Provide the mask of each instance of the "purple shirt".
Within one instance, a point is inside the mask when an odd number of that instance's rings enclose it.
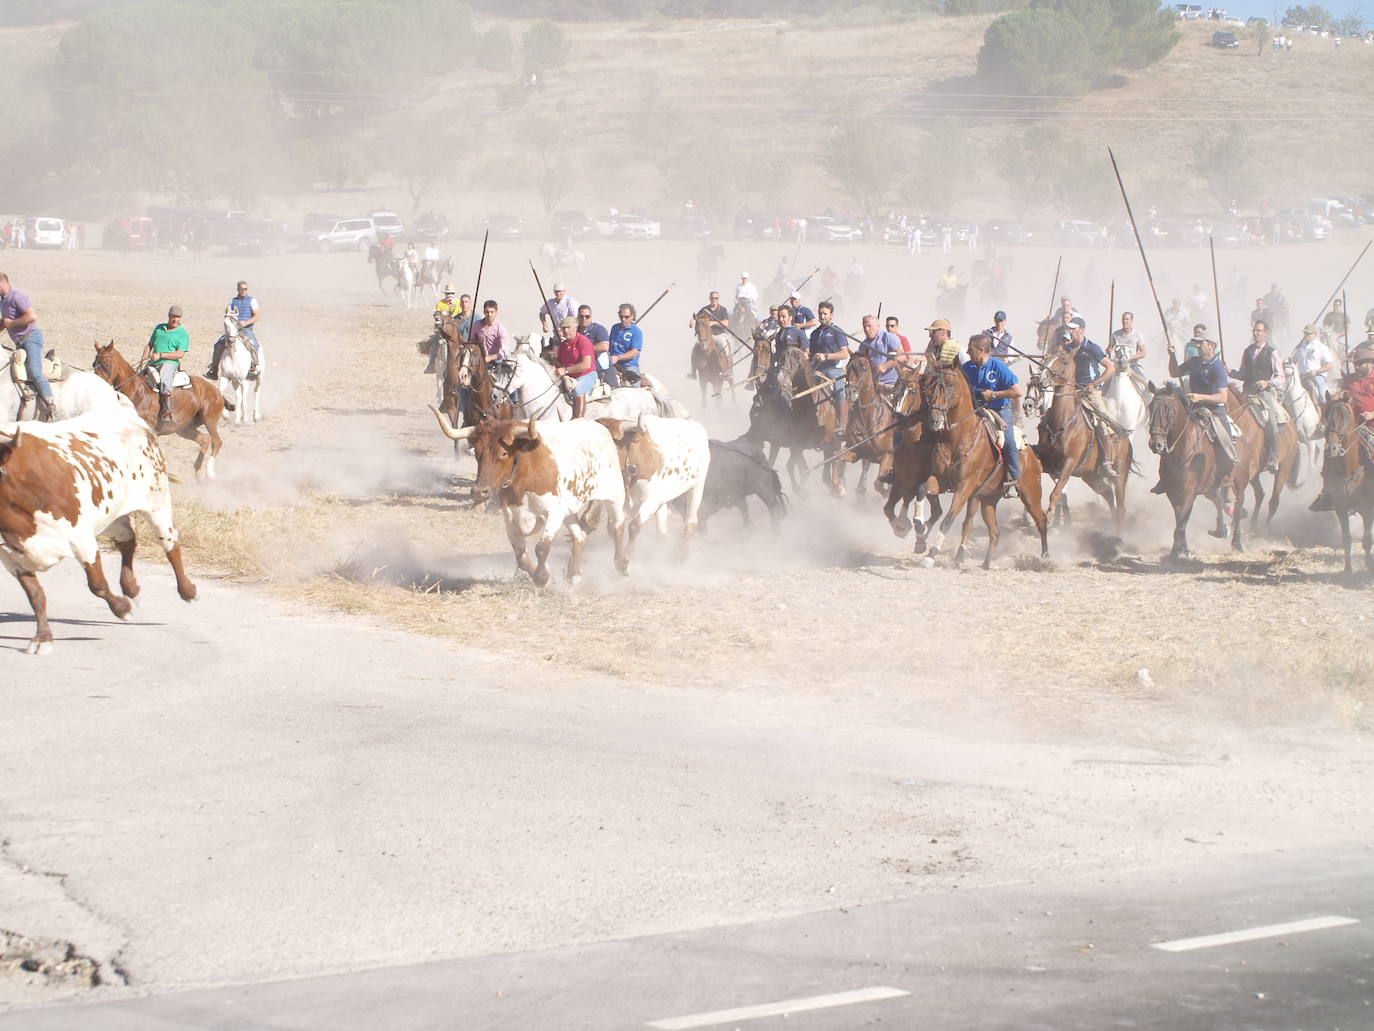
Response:
[[[7,319],[17,319],[33,308],[29,296],[13,286],[0,302],[0,317]],[[32,329],[36,328],[37,322],[17,328],[12,326],[8,329],[9,337],[16,343],[22,343]]]

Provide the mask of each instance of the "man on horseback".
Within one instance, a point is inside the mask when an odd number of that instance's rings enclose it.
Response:
[[[554,371],[557,377],[570,379],[574,384],[569,388],[573,418],[582,418],[586,416],[587,396],[599,381],[596,371],[596,357],[594,343],[579,331],[577,318],[570,317],[564,319],[559,327],[560,337]]]
[[[931,364],[938,368],[954,368],[959,366],[961,362],[960,350],[957,342],[952,339],[952,326],[948,319],[936,319],[927,329],[929,340],[925,353]]]
[[[801,303],[800,295],[795,291],[788,297],[788,303],[792,311],[792,324],[797,328],[805,332],[809,332],[818,326],[819,322],[815,312]]]
[[[593,320],[593,312],[589,305],[583,304],[578,307],[576,316],[578,332],[593,344],[595,359],[594,367],[600,381],[608,381],[610,336],[606,327]]]
[[[246,378],[257,379],[260,360],[260,346],[252,327],[258,322],[260,309],[255,297],[248,294],[248,283],[240,280],[236,285],[236,293],[227,304],[226,313],[232,314],[238,323],[239,331],[249,348],[252,363]],[[228,341],[223,334],[215,343],[212,353],[212,359],[204,378],[217,381],[220,364]]]
[[[575,319],[578,306],[577,302],[567,295],[567,285],[560,281],[553,284],[553,297],[547,299],[539,310],[538,314],[542,333],[548,333],[561,326],[562,320],[571,317]],[[555,321],[550,326],[550,317]]]
[[[910,364],[910,357],[902,348],[901,343],[895,334],[878,328],[877,318],[872,315],[864,315],[862,322],[864,336],[859,347],[859,353],[867,357],[872,365],[874,376],[879,388],[890,394],[895,386],[899,375],[899,366]]]
[[[1269,325],[1263,321],[1256,321],[1252,328],[1252,343],[1243,351],[1240,370],[1231,370],[1231,376],[1242,381],[1242,392],[1257,412],[1258,420],[1263,424],[1265,445],[1264,468],[1270,472],[1276,472],[1278,460],[1278,437],[1280,417],[1279,396],[1286,378],[1277,354],[1269,339]]]
[[[1013,340],[1012,334],[1006,329],[1007,315],[1005,311],[999,310],[993,314],[993,325],[983,333],[992,341],[992,352],[993,356],[1005,362],[1012,354]]]
[[[996,414],[1004,430],[1004,445],[1002,453],[1004,471],[1003,486],[1010,489],[1020,480],[1021,464],[1012,411],[1012,401],[1024,396],[1024,390],[1015,374],[1006,363],[992,354],[993,339],[985,333],[971,337],[968,343],[969,360],[962,366],[977,406]]]
[[[1108,433],[1129,437],[1128,432],[1111,418],[1106,409],[1102,396],[1102,388],[1111,378],[1115,371],[1115,365],[1099,345],[1087,339],[1085,321],[1081,316],[1074,316],[1070,323],[1070,340],[1067,347],[1075,366],[1074,383],[1098,443],[1100,456],[1098,471],[1104,479],[1115,482],[1120,476],[1111,460],[1107,439]]]
[[[758,329],[766,334],[775,334],[780,327],[780,323],[778,317],[779,306],[775,305],[770,305],[768,311],[768,316],[759,324]]]
[[[1187,383],[1187,398],[1190,403],[1211,413],[1224,429],[1228,439],[1216,441],[1218,447],[1219,479],[1225,478],[1236,461],[1234,442],[1240,434],[1228,414],[1229,379],[1226,368],[1218,356],[1218,344],[1204,337],[1198,337],[1198,354],[1186,357],[1182,364],[1177,361],[1176,349],[1171,342],[1168,347],[1169,375]],[[1166,490],[1162,480],[1150,492],[1162,495]]]
[[[418,281],[420,268],[418,255],[413,242],[408,242],[402,257],[402,263],[410,267],[413,274],[414,281]]]
[[[1303,385],[1318,404],[1323,403],[1327,385],[1327,374],[1336,368],[1337,364],[1333,352],[1319,337],[1317,328],[1309,323],[1304,329],[1302,338],[1292,354],[1291,359]]]
[[[846,391],[846,371],[850,354],[846,333],[833,323],[833,304],[829,301],[822,301],[818,306],[817,316],[820,324],[810,335],[810,356],[815,372],[830,379],[838,409],[835,438],[841,440],[848,421],[849,404]]]
[[[618,325],[610,330],[609,364],[606,381],[613,386],[625,385],[638,386],[640,379],[640,358],[644,344],[642,330],[635,324],[636,312],[633,304],[623,303],[618,310]]]
[[[794,313],[790,305],[780,305],[777,310],[777,318],[779,326],[771,341],[771,361],[767,370],[763,388],[756,394],[755,405],[762,403],[764,396],[778,397],[777,381],[778,371],[782,364],[783,357],[790,346],[806,351],[809,345],[806,332],[793,324]]]
[[[886,317],[885,324],[886,331],[898,340],[900,344],[902,352],[908,355],[911,351],[910,342],[908,338],[900,332],[900,322],[897,316],[890,315]]]
[[[1336,298],[1332,303],[1332,309],[1322,318],[1322,335],[1328,346],[1332,346],[1348,335],[1348,319],[1341,300]]]
[[[458,321],[462,313],[460,303],[456,298],[456,291],[452,283],[443,285],[441,299],[436,302],[434,310],[437,315],[448,317]]]
[[[735,289],[735,299],[737,307],[741,302],[746,305],[750,316],[756,319],[758,312],[758,289],[750,280],[748,272],[741,272],[740,280]]]
[[[168,311],[167,321],[154,328],[143,353],[140,364],[156,370],[159,404],[158,425],[163,425],[172,422],[171,402],[176,376],[180,369],[180,360],[189,356],[190,341],[188,332],[182,324],[183,310],[180,305],[172,305]]]
[[[37,412],[39,421],[53,421],[53,389],[44,373],[42,366],[44,338],[28,295],[13,286],[7,274],[0,272],[0,329],[7,330],[12,342],[25,353],[25,370],[38,398]]]
[[[1120,328],[1112,331],[1112,359],[1119,369],[1123,370],[1128,367],[1138,375],[1142,372],[1140,363],[1147,355],[1143,334],[1134,328],[1134,316],[1132,312],[1122,312]]]
[[[1353,372],[1342,379],[1341,386],[1350,396],[1351,404],[1357,420],[1363,422],[1370,431],[1374,433],[1374,345],[1367,342],[1352,349],[1349,360],[1353,366]],[[1334,507],[1327,492],[1324,488],[1309,506],[1309,511],[1331,511]],[[1362,461],[1369,463],[1370,450],[1361,448]]]
[[[708,304],[695,312],[689,320],[689,326],[697,333],[700,324],[704,322],[709,326],[714,345],[721,353],[728,354],[730,349],[722,338],[728,333],[729,313],[720,302],[720,295],[718,291],[711,291]],[[690,359],[692,370],[689,374],[688,379],[696,379],[695,366],[701,355],[700,335],[694,343]]]
[[[440,255],[436,243],[430,240],[425,248],[420,269],[419,280],[423,282],[428,279],[431,271],[439,263]]]
[[[496,301],[489,299],[483,304],[483,317],[473,328],[473,340],[482,346],[487,365],[508,361],[513,347],[512,338],[507,329],[497,319],[499,308]]]

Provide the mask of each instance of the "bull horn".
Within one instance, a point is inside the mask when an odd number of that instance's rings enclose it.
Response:
[[[527,430],[528,437],[534,441],[538,441],[540,438],[536,417],[531,416],[528,423]]]
[[[430,409],[435,415],[445,436],[454,441],[465,440],[471,437],[475,431],[475,427],[465,427],[455,430],[446,415],[434,406],[430,404]]]
[[[638,418],[636,426],[636,430],[641,433],[646,432],[645,421],[646,412],[641,411]]]

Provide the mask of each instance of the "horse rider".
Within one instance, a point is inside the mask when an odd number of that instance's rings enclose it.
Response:
[[[900,332],[900,322],[898,316],[890,315],[885,318],[885,327],[887,332],[891,334],[899,341],[903,353],[909,354],[911,351],[910,340]]]
[[[416,281],[418,282],[420,269],[418,255],[415,246],[412,242],[408,242],[405,250],[402,256],[402,262],[410,267]]]
[[[1374,337],[1352,349],[1348,359],[1354,371],[1342,378],[1341,388],[1349,393],[1357,421],[1365,422],[1367,430],[1374,432]],[[1308,508],[1312,511],[1331,511],[1334,507],[1324,488]],[[1362,449],[1362,459],[1367,465],[1370,461],[1368,449]]]
[[[560,281],[554,283],[552,288],[553,296],[546,299],[538,313],[542,333],[550,333],[568,317],[576,318],[578,303],[568,295],[566,284]],[[554,322],[550,326],[550,318]]]
[[[7,330],[13,345],[25,353],[24,367],[38,399],[37,416],[40,421],[52,421],[54,416],[53,395],[52,388],[44,373],[42,366],[44,338],[29,296],[12,285],[7,273],[0,273],[0,329]]]
[[[610,337],[607,328],[594,320],[592,308],[585,303],[578,306],[576,317],[578,332],[593,343],[595,355],[594,368],[600,381],[608,382]]]
[[[596,369],[596,355],[595,346],[589,338],[579,331],[579,318],[569,317],[562,320],[559,327],[560,341],[557,350],[554,372],[561,379],[572,381],[572,385],[567,387],[570,395],[573,418],[583,418],[586,414],[587,396],[599,381]]]
[[[1276,351],[1270,342],[1268,323],[1258,320],[1252,327],[1252,342],[1242,354],[1240,370],[1231,370],[1231,377],[1241,381],[1243,394],[1253,404],[1257,403],[1263,414],[1265,449],[1265,469],[1270,472],[1277,472],[1278,454],[1279,398],[1285,375]]]
[[[1118,369],[1124,370],[1128,367],[1137,374],[1142,374],[1141,362],[1147,355],[1144,337],[1134,326],[1134,313],[1127,311],[1122,312],[1120,328],[1112,331],[1111,356]]]
[[[938,291],[943,295],[948,295],[957,291],[960,285],[960,278],[957,272],[956,266],[950,264],[944,274],[938,278],[936,286]]]
[[[718,291],[710,291],[708,305],[697,310],[689,319],[689,326],[695,331],[700,323],[705,322],[709,325],[711,334],[716,347],[723,354],[727,355],[731,352],[728,343],[722,339],[728,332],[729,313],[720,302],[720,295]],[[701,352],[699,335],[693,345],[691,354],[692,370],[689,374],[688,379],[696,379],[695,364]]]
[[[735,300],[737,307],[740,302],[745,303],[752,318],[757,318],[759,297],[757,288],[750,280],[748,272],[741,272],[740,280],[735,289]]]
[[[483,303],[483,316],[472,329],[472,339],[482,346],[485,359],[489,366],[498,363],[508,361],[513,350],[512,337],[508,331],[498,319],[499,307],[495,300],[489,299]]]
[[[1322,319],[1321,327],[1324,340],[1330,347],[1348,335],[1348,319],[1341,300],[1337,299],[1332,302],[1332,309]]]
[[[1008,361],[1012,356],[1013,340],[1012,334],[1006,329],[1007,315],[1005,311],[999,310],[993,314],[993,325],[982,333],[992,341],[992,354],[1004,362]]]
[[[1185,362],[1202,354],[1202,345],[1206,338],[1207,327],[1201,323],[1196,323],[1192,329],[1192,336],[1184,345],[1184,358]]]
[[[819,325],[819,321],[815,312],[801,303],[800,295],[794,290],[790,295],[787,302],[792,311],[792,324],[797,328],[806,332],[811,331]]]
[[[1302,338],[1292,353],[1291,359],[1303,385],[1318,404],[1323,402],[1327,387],[1327,374],[1337,368],[1337,363],[1331,348],[1321,340],[1316,326],[1309,324],[1304,327]]]
[[[959,346],[952,338],[952,326],[949,320],[941,318],[936,320],[926,328],[929,338],[925,354],[930,363],[939,368],[956,368],[962,363]]]
[[[1197,341],[1198,349],[1195,355],[1185,357],[1182,363],[1178,362],[1176,349],[1171,341],[1167,347],[1169,364],[1168,369],[1170,375],[1186,383],[1186,397],[1189,402],[1210,412],[1218,419],[1232,442],[1238,437],[1238,430],[1228,415],[1229,378],[1224,364],[1218,356],[1218,342],[1200,336]],[[1235,462],[1234,443],[1229,449],[1224,442],[1218,441],[1218,458],[1230,464]],[[1151,489],[1152,493],[1163,494],[1167,489],[1161,480]],[[1229,474],[1229,467],[1221,470],[1222,477]]]
[[[777,381],[777,374],[788,347],[796,347],[805,352],[810,348],[806,332],[793,324],[794,313],[790,305],[780,305],[777,310],[777,320],[779,325],[771,340],[771,357],[770,366],[766,371],[765,388],[756,395],[755,404],[759,404],[765,393],[778,398]],[[758,371],[755,367],[751,372],[756,375]]]
[[[422,261],[420,268],[420,279],[422,280],[428,277],[430,270],[437,266],[440,259],[439,251],[435,242],[431,240],[427,244],[424,251]]]
[[[255,297],[248,294],[248,283],[240,280],[236,285],[236,292],[227,305],[225,314],[233,314],[238,324],[239,330],[249,348],[251,366],[246,378],[257,379],[260,357],[260,346],[253,328],[259,317],[259,305]],[[214,345],[211,362],[205,374],[206,379],[216,380],[228,338],[222,335]]]
[[[618,309],[618,321],[616,326],[610,329],[609,366],[607,373],[607,383],[614,381],[614,385],[638,386],[641,377],[640,360],[644,344],[643,332],[636,324],[636,309],[632,304],[622,303]]]
[[[172,392],[177,374],[180,370],[180,360],[189,356],[190,340],[188,332],[182,324],[183,310],[180,305],[173,305],[169,308],[166,322],[157,325],[153,330],[141,357],[140,365],[156,369],[159,398],[158,426],[171,423]]]
[[[766,334],[772,334],[776,332],[780,326],[778,317],[779,305],[770,305],[768,311],[767,317],[762,320],[758,328]]]
[[[967,379],[977,407],[996,413],[1004,429],[1003,466],[1004,470],[1003,485],[1009,492],[1019,481],[1021,474],[1021,464],[1012,410],[1014,400],[1023,397],[1024,389],[1013,370],[1000,358],[992,354],[994,341],[986,332],[969,338],[968,345],[969,360],[963,363],[962,370]]]
[[[1099,471],[1103,478],[1115,482],[1119,475],[1109,456],[1107,445],[1107,431],[1122,436],[1129,436],[1108,414],[1102,396],[1102,389],[1115,372],[1115,365],[1100,346],[1087,338],[1085,320],[1080,316],[1074,316],[1070,321],[1071,337],[1068,347],[1075,366],[1075,384],[1084,409],[1091,412],[1089,420],[1099,445],[1100,456]]]
[[[834,305],[829,300],[820,302],[817,311],[819,325],[810,334],[809,348],[810,358],[815,372],[831,380],[834,398],[838,408],[838,418],[834,435],[836,440],[842,440],[848,419],[849,404],[846,389],[846,371],[850,353],[847,336],[842,329],[833,323]]]
[[[442,298],[435,303],[434,311],[437,317],[447,317],[457,321],[463,310],[456,296],[456,288],[450,283],[446,283],[442,288]]]

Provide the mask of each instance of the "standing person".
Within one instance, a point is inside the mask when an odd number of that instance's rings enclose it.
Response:
[[[1309,324],[1304,329],[1302,338],[1291,355],[1291,359],[1303,385],[1318,404],[1323,404],[1327,387],[1327,374],[1338,367],[1333,352],[1319,337],[1316,326]]]
[[[624,303],[618,308],[618,324],[610,330],[609,367],[607,371],[607,382],[614,380],[614,385],[638,386],[641,377],[640,362],[644,341],[642,330],[635,324],[636,310],[632,304]]]
[[[592,343],[595,355],[595,370],[600,380],[609,382],[608,375],[610,367],[609,358],[609,333],[606,327],[593,320],[593,312],[589,305],[583,304],[578,307],[576,320],[578,332]]]
[[[154,328],[142,355],[140,364],[156,369],[159,398],[158,428],[172,422],[171,403],[176,374],[180,371],[180,360],[189,356],[190,342],[189,334],[181,322],[183,315],[182,307],[175,304],[169,307],[167,320]]]
[[[991,342],[991,355],[1005,363],[1012,355],[1013,339],[1012,335],[1006,327],[1007,315],[1005,311],[999,310],[993,314],[993,325],[983,333]]]
[[[1240,370],[1231,370],[1231,377],[1242,381],[1242,393],[1248,398],[1258,400],[1264,414],[1265,470],[1271,472],[1277,472],[1277,442],[1279,419],[1278,392],[1283,383],[1283,371],[1276,352],[1269,340],[1269,327],[1264,321],[1256,321],[1252,328],[1252,343],[1243,351]]]
[[[560,337],[554,371],[558,378],[569,377],[575,382],[570,391],[573,418],[582,418],[586,416],[587,395],[598,383],[594,342],[578,331],[578,318],[569,317],[562,320],[559,327]]]
[[[1135,373],[1142,373],[1140,363],[1147,355],[1144,337],[1134,326],[1134,314],[1128,311],[1122,312],[1120,328],[1112,331],[1112,348],[1111,357],[1119,369],[1125,369],[1128,365]]]
[[[498,321],[499,307],[495,300],[489,299],[483,303],[483,318],[477,322],[472,331],[472,339],[482,346],[485,359],[488,365],[507,359],[512,348],[512,338],[505,326]]]
[[[1122,428],[1111,419],[1102,397],[1102,388],[1111,378],[1115,371],[1115,365],[1100,346],[1086,337],[1085,321],[1079,316],[1071,320],[1071,338],[1069,346],[1075,365],[1075,383],[1083,406],[1095,414],[1092,424],[1099,445],[1100,455],[1099,470],[1104,479],[1115,482],[1119,474],[1109,457],[1110,451],[1107,445],[1107,427],[1114,434],[1126,436]]]
[[[562,282],[554,282],[552,289],[553,295],[540,308],[538,313],[542,332],[547,333],[552,332],[567,317],[576,317],[578,303],[568,295],[566,284]],[[550,325],[550,314],[554,322]]]
[[[895,336],[900,343],[903,353],[911,353],[911,348],[909,338],[902,334],[901,335],[899,318],[895,316],[890,315],[886,317],[885,326],[887,332]]]
[[[1012,412],[1013,402],[1024,395],[1024,389],[1019,383],[1017,376],[1006,363],[992,354],[993,340],[985,333],[970,337],[968,344],[969,360],[963,363],[962,369],[969,383],[976,406],[995,412],[1004,424],[1003,470],[1003,488],[1011,488],[1020,480],[1021,464]]]
[[[834,306],[830,301],[823,301],[818,305],[817,314],[819,324],[810,335],[810,355],[814,371],[830,379],[833,384],[834,397],[838,407],[838,418],[835,433],[835,440],[841,440],[848,420],[848,400],[846,390],[845,375],[850,354],[846,333],[833,323]]]
[[[37,416],[40,421],[53,421],[54,415],[52,388],[45,375],[42,366],[44,336],[37,322],[37,315],[27,294],[13,286],[7,273],[0,273],[0,330],[7,330],[11,341],[25,352],[25,369],[38,397]]]
[[[689,326],[696,332],[698,325],[704,322],[708,327],[716,347],[723,354],[729,355],[730,351],[728,343],[722,339],[728,332],[729,312],[720,302],[720,292],[712,290],[709,295],[708,304],[697,310],[689,319]],[[691,353],[691,370],[688,375],[688,379],[696,379],[695,365],[700,355],[700,338],[696,336]]]

